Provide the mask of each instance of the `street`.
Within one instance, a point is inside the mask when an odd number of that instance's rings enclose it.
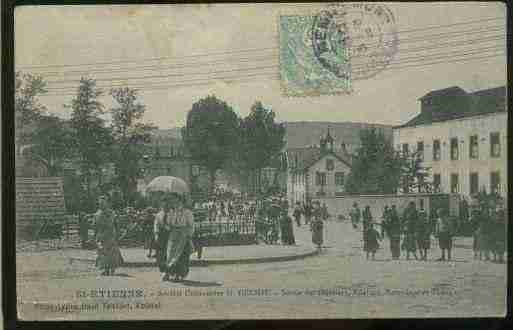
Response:
[[[499,316],[505,311],[506,265],[474,260],[470,240],[457,238],[455,242],[454,260],[450,262],[436,262],[441,253],[433,243],[428,262],[403,259],[392,262],[387,239],[383,240],[375,261],[366,260],[361,248],[361,232],[355,232],[349,223],[327,222],[325,247],[320,255],[292,261],[269,263],[192,267],[189,275],[183,283],[161,282],[161,276],[155,268],[119,268],[113,277],[101,277],[93,264],[70,262],[65,250],[17,255],[17,281],[19,317],[24,320],[24,312],[32,319],[56,318],[61,319],[208,319],[231,318],[236,319],[259,318],[330,318],[457,317]],[[298,244],[309,244],[310,230],[304,225],[295,229]],[[143,297],[133,297],[128,294],[138,290]]]

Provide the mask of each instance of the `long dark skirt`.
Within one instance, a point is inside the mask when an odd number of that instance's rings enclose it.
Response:
[[[192,252],[192,247],[189,241],[185,245],[181,254],[177,261],[171,266],[167,269],[167,273],[173,276],[187,277],[189,270],[190,256]]]
[[[419,249],[430,249],[431,241],[429,235],[423,235],[417,238],[417,244]]]
[[[412,233],[407,233],[403,241],[403,247],[402,245],[403,250],[405,250],[409,252],[415,252],[416,250],[416,239],[414,234]]]
[[[367,239],[365,252],[370,252],[375,253],[379,248],[379,243],[376,237],[369,235],[367,235]]]
[[[157,240],[156,248],[157,246],[156,253],[156,261],[159,268],[160,272],[165,272],[167,268],[166,264],[167,256],[167,247],[169,235],[169,231],[160,231]]]
[[[106,270],[113,270],[123,264],[123,259],[119,248],[114,240],[107,240],[102,243],[102,247],[97,250],[96,266],[101,269]]]
[[[392,234],[394,235],[390,235],[390,248],[392,256],[395,259],[399,258],[401,253],[400,248],[400,235],[398,234]]]
[[[289,222],[285,221],[280,224],[281,234],[281,240],[283,244],[287,245],[291,245],[295,244],[295,240],[293,230],[293,226],[291,221]]]
[[[316,245],[320,247],[323,243],[323,223],[319,221],[315,221],[312,225],[312,242]]]
[[[442,232],[440,233],[439,234],[439,245],[440,249],[452,249],[452,236],[447,232]]]

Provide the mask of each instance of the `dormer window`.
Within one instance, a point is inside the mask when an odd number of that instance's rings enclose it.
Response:
[[[326,170],[329,171],[333,171],[334,169],[334,160],[332,159],[327,159],[326,162]]]

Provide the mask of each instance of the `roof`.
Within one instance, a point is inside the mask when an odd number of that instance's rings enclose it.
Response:
[[[431,91],[425,95],[418,100],[422,100],[430,98],[439,97],[451,96],[462,95],[466,94],[465,90],[457,86],[452,86],[447,88]]]
[[[504,86],[482,90],[471,93],[464,93],[468,97],[469,107],[466,111],[454,112],[422,112],[404,124],[394,127],[394,129],[429,124],[437,122],[442,122],[450,120],[472,117],[482,115],[502,112],[506,112],[506,87]],[[459,93],[456,89],[463,90],[458,87],[451,87],[446,89],[431,92],[422,97],[421,100],[429,97],[438,96],[455,96],[455,93]]]
[[[333,155],[342,162],[351,167],[351,162],[350,157],[348,154],[338,150],[332,151],[328,151],[323,153],[320,148],[316,147],[308,147],[304,148],[293,148],[286,150],[286,154],[289,164],[294,164],[297,158],[297,167],[294,168],[299,171],[305,171],[326,155]]]

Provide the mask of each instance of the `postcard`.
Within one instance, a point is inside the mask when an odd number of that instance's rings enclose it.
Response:
[[[317,3],[302,3],[26,6],[15,7],[15,199],[17,316],[21,320],[349,319],[360,318],[504,317],[506,312],[508,173],[506,6],[500,2],[364,2]]]

